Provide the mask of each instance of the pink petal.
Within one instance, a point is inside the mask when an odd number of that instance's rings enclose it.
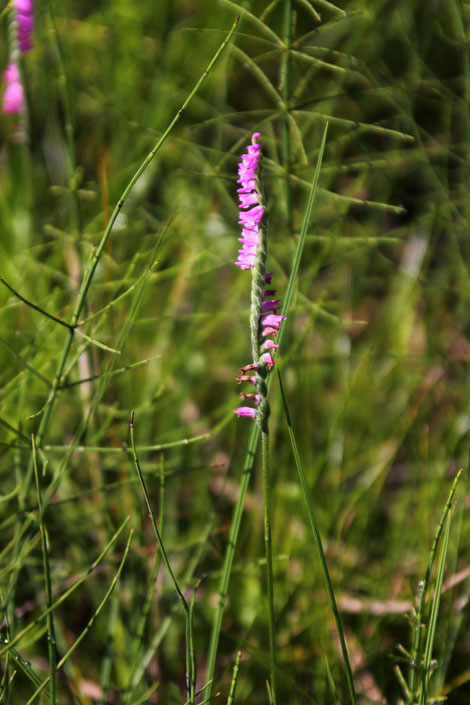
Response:
[[[275,349],[279,348],[279,345],[278,345],[273,341],[269,339],[265,341],[264,346],[265,349]]]
[[[281,322],[287,318],[284,315],[268,314],[263,316],[261,320],[263,326],[271,326],[277,328],[279,328]]]
[[[244,406],[236,409],[234,409],[234,414],[235,413],[240,417],[249,417],[254,419],[256,415],[256,410],[250,407]]]
[[[247,194],[239,194],[239,198],[240,202],[239,208],[247,208],[252,205],[259,205],[259,201],[258,197],[256,193],[249,193]]]

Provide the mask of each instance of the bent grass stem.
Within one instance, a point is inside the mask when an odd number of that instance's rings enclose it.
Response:
[[[192,666],[193,660],[191,655],[194,648],[193,642],[192,621],[192,617],[190,609],[186,600],[182,593],[170,564],[152,508],[149,496],[138,458],[136,450],[134,434],[134,412],[132,412],[129,426],[132,455],[136,472],[143,492],[148,511],[149,516],[161,555],[185,614],[186,626],[186,683],[189,701],[191,705],[194,703],[195,691]]]

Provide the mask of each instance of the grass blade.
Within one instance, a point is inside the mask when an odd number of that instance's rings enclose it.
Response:
[[[429,585],[431,572],[439,543],[452,503],[458,483],[464,471],[460,470],[457,474],[452,485],[449,495],[436,531],[428,561],[425,576],[420,586],[421,592],[416,619],[412,648],[412,658],[413,666],[410,672],[409,689],[413,696],[416,696],[418,685],[417,681],[422,654],[422,648],[423,630],[422,625],[426,600],[427,592]]]
[[[441,597],[446,558],[449,544],[450,527],[452,516],[452,510],[447,516],[445,524],[444,534],[442,548],[437,567],[437,574],[434,598],[432,603],[427,633],[423,664],[422,684],[420,696],[420,705],[425,705],[427,700],[427,695],[429,688],[429,683],[432,673],[431,664],[432,654],[436,631],[437,619]]]
[[[308,515],[313,535],[318,551],[327,591],[330,604],[334,617],[342,651],[348,684],[351,702],[353,705],[357,705],[357,703],[351,666],[348,653],[341,617],[339,613],[327,563],[313,505],[303,467],[290,415],[279,366],[277,369],[285,415],[294,456],[305,501]]]
[[[47,608],[51,608],[53,600],[52,593],[49,559],[49,549],[47,536],[43,518],[43,513],[36,448],[34,435],[32,435],[32,450],[36,484],[38,507],[38,518],[41,536],[43,564],[45,586],[46,604]],[[53,609],[47,614],[48,651],[50,675],[50,704],[55,705],[57,688],[56,681],[57,656]]]

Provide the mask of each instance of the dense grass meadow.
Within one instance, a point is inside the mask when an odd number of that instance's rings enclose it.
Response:
[[[466,0],[252,0],[48,0],[36,3],[0,0],[0,72],[14,62],[20,73],[13,90],[25,93],[21,110],[6,110],[8,76],[1,81],[4,111],[0,114],[0,703],[7,705],[196,705],[385,705],[468,704],[470,700],[470,528],[468,480],[470,444],[470,3]],[[277,336],[276,364],[267,377],[270,405],[269,434],[261,433],[255,420],[234,415],[244,388],[234,379],[253,359],[250,338],[251,273],[234,266],[238,248],[237,165],[256,131],[262,151],[262,184],[269,214],[267,266],[286,318]],[[18,51],[18,11],[35,4],[30,51]],[[262,460],[261,443],[269,448],[269,465]]]

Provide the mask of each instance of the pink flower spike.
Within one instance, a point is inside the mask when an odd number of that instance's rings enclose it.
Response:
[[[269,326],[270,327],[263,328],[262,333],[263,336],[266,337],[271,335],[275,336],[278,331],[278,328],[274,328]]]
[[[259,255],[258,250],[260,243],[260,235],[259,224],[266,211],[260,202],[260,198],[257,192],[258,177],[257,172],[259,168],[261,157],[261,147],[258,143],[259,133],[254,133],[251,142],[246,151],[241,157],[238,167],[238,176],[237,183],[241,185],[237,190],[239,201],[239,223],[242,227],[242,232],[239,241],[243,244],[235,264],[244,270],[253,268]]]
[[[34,28],[35,21],[33,12],[34,8],[34,0],[13,0],[13,5],[16,15],[16,19],[18,30],[18,39],[20,51],[25,52],[31,49],[33,46],[31,35]]]
[[[266,353],[265,353],[261,356],[261,360],[268,365],[269,369],[271,369],[274,365],[274,360],[269,352]]]
[[[256,416],[256,410],[250,407],[244,406],[236,409],[234,409],[234,414],[235,413],[240,417],[248,417],[254,419]]]

